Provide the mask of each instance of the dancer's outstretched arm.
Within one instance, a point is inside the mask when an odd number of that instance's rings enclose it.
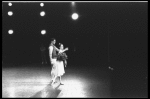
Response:
[[[58,49],[55,45],[55,48],[59,53],[60,49]]]
[[[70,49],[66,48],[65,49],[60,52],[62,53],[66,51]]]

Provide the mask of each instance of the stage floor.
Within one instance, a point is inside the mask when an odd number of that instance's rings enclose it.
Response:
[[[14,66],[10,66],[6,68],[2,68],[2,97],[5,98],[19,97],[20,98],[32,98],[39,97],[48,98],[55,97],[53,98],[70,97],[84,97],[88,98],[91,97],[95,97],[104,98],[111,97],[110,75],[107,70],[106,72],[104,69],[98,70],[91,67],[84,68],[87,66],[83,66],[83,68],[81,68],[82,66],[68,66],[65,70],[66,73],[62,76],[62,81],[65,85],[60,85],[58,80],[57,78],[57,83],[56,83],[52,86],[50,86],[51,77],[50,76],[51,67],[47,65],[35,64],[30,64],[28,65]]]
[[[22,98],[33,98],[37,97],[50,98],[59,98],[68,97],[73,98],[71,97],[98,98],[117,98],[121,97],[122,98],[126,98],[130,97],[133,98],[137,97],[137,98],[141,97],[144,98],[148,97],[148,83],[146,73],[143,71],[130,68],[126,69],[126,65],[122,66],[118,66],[118,68],[114,68],[114,70],[111,70],[105,65],[73,65],[68,64],[67,68],[65,68],[65,73],[62,77],[62,81],[65,85],[61,85],[57,77],[57,83],[55,83],[52,87],[50,84],[51,79],[50,75],[51,67],[50,65],[35,64],[17,65],[6,64],[2,66],[2,97],[5,98],[17,97]],[[132,67],[134,66],[130,66],[128,67]]]

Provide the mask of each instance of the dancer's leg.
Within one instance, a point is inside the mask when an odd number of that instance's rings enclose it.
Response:
[[[57,77],[53,75],[52,79],[51,84],[54,84]]]
[[[62,85],[64,85],[61,80],[61,76],[59,78],[61,86]]]
[[[51,78],[51,83],[52,85],[55,81],[57,77],[57,73],[56,75],[57,71],[57,67],[56,60],[51,60],[52,62],[52,67],[51,74],[52,80]]]

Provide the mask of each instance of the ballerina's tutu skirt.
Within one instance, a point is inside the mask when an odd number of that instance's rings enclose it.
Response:
[[[63,61],[58,61],[54,60],[53,66],[51,72],[52,77],[62,76],[65,72],[64,67]]]

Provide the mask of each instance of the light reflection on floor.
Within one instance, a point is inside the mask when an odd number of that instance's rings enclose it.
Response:
[[[66,80],[62,83],[66,84],[61,86],[60,85],[59,89],[62,90],[58,97],[65,97],[63,98],[68,97],[66,98],[73,97],[86,97],[86,91],[84,89],[84,85],[81,81],[77,80],[67,80],[66,82]]]
[[[5,97],[29,97],[34,94],[34,93],[43,89],[47,84],[39,81],[39,82],[32,81],[32,80],[31,78],[29,82],[28,78],[27,81],[23,82],[25,81],[21,79],[20,80],[12,81],[11,80],[3,81],[2,85],[3,87],[2,92],[3,90],[3,92],[2,96]]]
[[[59,98],[64,97],[106,97],[110,97],[109,87],[109,83],[107,86],[107,83],[101,80],[97,80],[89,76],[90,77],[85,77],[81,74],[75,72],[75,70],[68,69],[66,74],[62,77],[62,82],[63,80],[64,85],[59,85],[59,81],[57,81],[57,83],[52,86],[50,86],[50,76],[49,74],[50,68],[46,68],[42,69],[38,67],[36,69],[32,69],[28,67],[29,68],[21,68],[3,69],[2,78],[2,97],[5,98],[19,97],[20,98],[27,98],[32,97],[30,98],[40,97],[44,97],[42,98],[48,97],[46,98],[57,97]],[[95,94],[96,91],[99,94]],[[87,75],[86,73],[84,74],[84,73],[82,74]]]

